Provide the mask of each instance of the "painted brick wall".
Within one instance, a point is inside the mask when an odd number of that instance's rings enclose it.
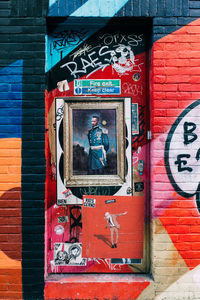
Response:
[[[44,183],[45,179],[44,132],[44,118],[45,46],[45,1],[29,3],[22,1],[1,1],[0,6],[0,111],[0,299],[24,299],[43,298],[44,249]]]
[[[47,14],[48,1],[32,1],[11,0],[0,2],[0,130],[0,299],[43,299],[44,291],[44,252],[45,158],[45,103],[44,99],[45,81],[45,18]],[[199,1],[180,1],[128,1],[118,12],[118,16],[154,17],[153,30],[152,87],[151,101],[152,111],[151,173],[152,233],[152,271],[155,281],[149,281],[144,278],[132,285],[130,292],[132,299],[200,299],[199,276],[200,249],[199,230],[199,214],[196,203],[196,194],[190,197],[183,196],[171,184],[165,168],[165,145],[169,132],[177,118],[185,109],[189,112],[193,103],[199,99],[200,94],[199,75],[200,71],[199,48],[200,23],[198,18],[200,8]],[[49,11],[51,16],[60,16],[62,4],[68,2],[56,1]],[[56,299],[58,294],[65,298],[66,286],[57,282],[56,287],[57,295],[52,294],[45,299]],[[67,16],[87,1],[74,1],[74,6],[68,6]],[[102,286],[93,285],[96,290],[91,293],[92,297],[102,298]],[[121,292],[114,284],[112,290],[113,296],[120,297]],[[78,296],[87,298],[87,285],[84,284],[83,291]],[[74,291],[70,289],[70,297],[75,297]],[[76,291],[79,287],[74,283]],[[140,288],[145,284],[146,289]],[[192,183],[192,178],[187,180]],[[46,290],[50,287],[47,283]],[[184,136],[182,131],[180,137]]]
[[[160,287],[155,291],[155,295],[160,294],[168,299],[198,299],[200,296],[200,292],[196,287],[194,280],[196,274],[197,278],[200,254],[199,249],[199,212],[198,206],[192,193],[196,194],[196,189],[192,192],[190,186],[193,180],[188,173],[188,181],[180,188],[184,176],[182,170],[175,174],[168,169],[166,174],[165,166],[167,160],[162,159],[167,156],[173,156],[173,145],[169,146],[170,139],[177,132],[172,130],[175,128],[174,122],[181,119],[180,115],[183,111],[190,112],[190,105],[194,105],[195,101],[199,99],[200,92],[199,77],[199,68],[200,64],[199,55],[199,43],[198,38],[200,31],[199,20],[189,19],[190,23],[184,27],[185,19],[181,18],[176,18],[168,20],[168,25],[164,19],[156,19],[154,29],[156,42],[153,47],[152,84],[152,125],[153,141],[151,146],[152,150],[152,190],[151,188],[153,211],[153,249],[154,253],[153,269],[154,279],[159,282]],[[177,163],[175,159],[180,152],[184,154],[186,145],[181,147],[182,140],[184,139],[184,131],[182,126],[178,125],[180,130],[176,138],[176,154],[173,161]],[[182,27],[169,35],[158,39],[157,36],[162,35],[164,30],[166,32],[171,31],[170,26],[178,26]],[[175,178],[174,189],[169,187],[169,178],[172,183],[172,176]],[[198,126],[198,118],[193,116],[189,120]],[[192,142],[190,146],[197,151]],[[189,278],[188,270],[192,270]],[[190,163],[186,161],[187,168]],[[193,154],[189,150],[188,155]],[[198,172],[194,176],[198,176]],[[185,195],[181,192],[184,191]]]

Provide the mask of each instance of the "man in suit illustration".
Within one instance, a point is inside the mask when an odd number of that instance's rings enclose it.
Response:
[[[120,229],[120,225],[117,220],[118,217],[127,214],[127,212],[125,212],[117,214],[111,214],[108,212],[105,213],[105,218],[107,221],[107,223],[106,228],[110,227],[111,239],[111,244],[112,244],[111,248],[117,248],[117,244],[119,235],[118,230]],[[115,243],[114,240],[114,234],[115,236]]]
[[[98,175],[103,175],[105,166],[106,166],[106,153],[109,149],[108,130],[99,126],[99,117],[97,116],[93,116],[92,119],[92,127],[89,131],[88,134],[89,146],[90,144],[88,163],[88,174],[91,175],[95,175],[100,174]]]

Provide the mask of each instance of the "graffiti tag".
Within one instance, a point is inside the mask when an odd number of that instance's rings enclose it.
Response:
[[[114,44],[112,43],[121,44],[126,43],[127,45],[132,46],[138,46],[143,40],[143,34],[131,34],[127,35],[122,33],[114,33],[116,34],[105,33],[105,34],[99,37],[103,42],[104,44],[108,46]]]
[[[79,56],[86,55],[87,51],[88,53],[90,49],[91,51],[92,46],[90,45],[84,44],[83,47],[78,50],[69,56],[72,56],[73,58],[73,60],[77,57]]]
[[[84,40],[85,37],[87,33],[87,31],[83,29],[79,30],[69,29],[70,30],[60,31],[62,32],[57,32],[53,35],[55,39],[53,42],[53,49],[59,51],[65,48],[70,46],[77,45]]]
[[[141,85],[133,84],[128,82],[124,82],[126,83],[123,83],[122,88],[123,93],[128,94],[135,96],[141,95],[142,97],[143,93],[143,86]]]
[[[170,181],[177,193],[184,197],[189,198],[196,195],[196,201],[197,207],[200,213],[200,180],[199,176],[200,160],[200,145],[199,141],[200,133],[200,121],[199,116],[200,106],[200,100],[198,100],[189,106],[181,113],[172,126],[170,130],[166,141],[165,148],[165,164],[167,173]]]
[[[144,63],[138,63],[135,61],[135,57],[133,52],[130,46],[122,45],[124,44],[120,44],[115,46],[111,49],[110,47],[106,46],[100,47],[99,50],[93,49],[88,50],[88,52],[81,48],[81,52],[76,52],[75,55],[76,60],[71,61],[67,62],[60,67],[63,68],[67,68],[71,75],[75,78],[84,74],[87,74],[86,78],[101,68],[102,72],[107,66],[112,65],[112,69],[117,72],[119,76],[126,75],[131,71],[141,72],[142,70],[141,65]],[[84,58],[80,56],[84,54]]]

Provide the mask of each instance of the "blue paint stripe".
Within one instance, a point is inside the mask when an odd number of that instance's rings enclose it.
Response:
[[[109,0],[105,1],[93,0],[88,0],[87,2],[74,12],[71,16],[78,17],[97,17],[95,16],[102,17],[113,17],[117,12],[119,10],[129,1],[127,0]]]
[[[61,17],[64,16],[68,16],[70,15],[76,10],[80,7],[86,2],[89,0],[76,0],[76,2],[74,1],[58,0],[56,1],[51,1],[51,3],[49,3],[50,7],[49,6],[48,16],[57,16]]]
[[[23,64],[23,60],[18,60],[12,64],[0,70],[0,109],[1,107],[0,114],[0,138],[20,138],[21,136],[22,107],[22,84]]]

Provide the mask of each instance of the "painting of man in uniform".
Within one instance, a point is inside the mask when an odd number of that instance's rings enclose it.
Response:
[[[116,109],[73,109],[72,113],[73,123],[73,175],[117,175],[117,140],[116,117]]]
[[[90,196],[84,196],[82,215],[82,251],[84,258],[124,258],[143,259],[143,236],[144,214],[144,196]],[[93,197],[95,200],[94,205],[88,205],[86,200],[90,198],[90,202]]]

